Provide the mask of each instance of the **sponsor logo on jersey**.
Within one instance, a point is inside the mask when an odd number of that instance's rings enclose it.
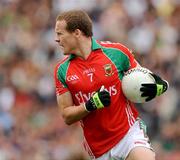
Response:
[[[82,103],[83,103],[89,100],[95,92],[94,90],[94,92],[84,93],[81,91],[80,91],[75,94],[75,98],[78,100],[79,104]],[[105,90],[107,90],[111,96],[112,96],[116,95],[118,91],[117,90],[115,85],[111,86],[109,88],[105,88]]]
[[[105,71],[105,76],[109,76],[113,75],[112,66],[112,64],[106,64],[103,66]]]

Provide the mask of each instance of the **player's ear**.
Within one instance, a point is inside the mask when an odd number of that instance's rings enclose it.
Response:
[[[77,29],[75,29],[74,34],[77,38],[78,37],[81,35],[82,35],[82,34],[81,30]]]

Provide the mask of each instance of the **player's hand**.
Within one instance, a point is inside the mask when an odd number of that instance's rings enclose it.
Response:
[[[101,90],[100,88],[97,92],[96,91],[93,95],[85,104],[85,107],[87,111],[92,111],[97,109],[101,109],[105,107],[108,107],[109,106],[111,102],[111,98],[109,92],[104,89],[103,87],[103,90],[101,86]]]
[[[153,78],[154,78],[156,83],[140,84],[143,86],[140,89],[141,93],[142,92],[141,96],[144,97],[148,97],[144,100],[149,101],[156,97],[157,96],[159,96],[165,92],[168,88],[168,86],[169,86],[167,81],[161,79],[158,75],[151,73],[150,73]]]

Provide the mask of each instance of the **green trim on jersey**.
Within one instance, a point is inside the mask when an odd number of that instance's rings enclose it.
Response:
[[[119,50],[115,48],[110,48],[102,47],[102,51],[103,51],[106,56],[107,54],[107,56],[112,62],[116,67],[118,71],[118,75],[121,80],[122,80],[123,74],[124,76],[124,71],[127,71],[129,69],[130,65],[129,59],[128,56]]]
[[[96,42],[96,41],[93,37],[92,40],[92,44],[91,49],[94,50],[102,48],[102,46]]]
[[[65,87],[67,88],[66,79],[67,71],[70,63],[69,59],[70,61],[70,57],[66,60],[65,61],[65,62],[61,64],[60,65],[57,72],[58,79],[62,82]]]

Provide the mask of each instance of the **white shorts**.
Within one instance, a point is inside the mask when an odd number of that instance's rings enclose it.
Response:
[[[146,134],[146,126],[144,122],[140,119],[137,119],[136,121],[130,129],[123,139],[110,150],[104,154],[100,157],[95,160],[125,160],[130,152],[133,148],[141,146],[144,147],[148,148],[152,150],[153,150],[149,141],[149,139],[147,135]]]

